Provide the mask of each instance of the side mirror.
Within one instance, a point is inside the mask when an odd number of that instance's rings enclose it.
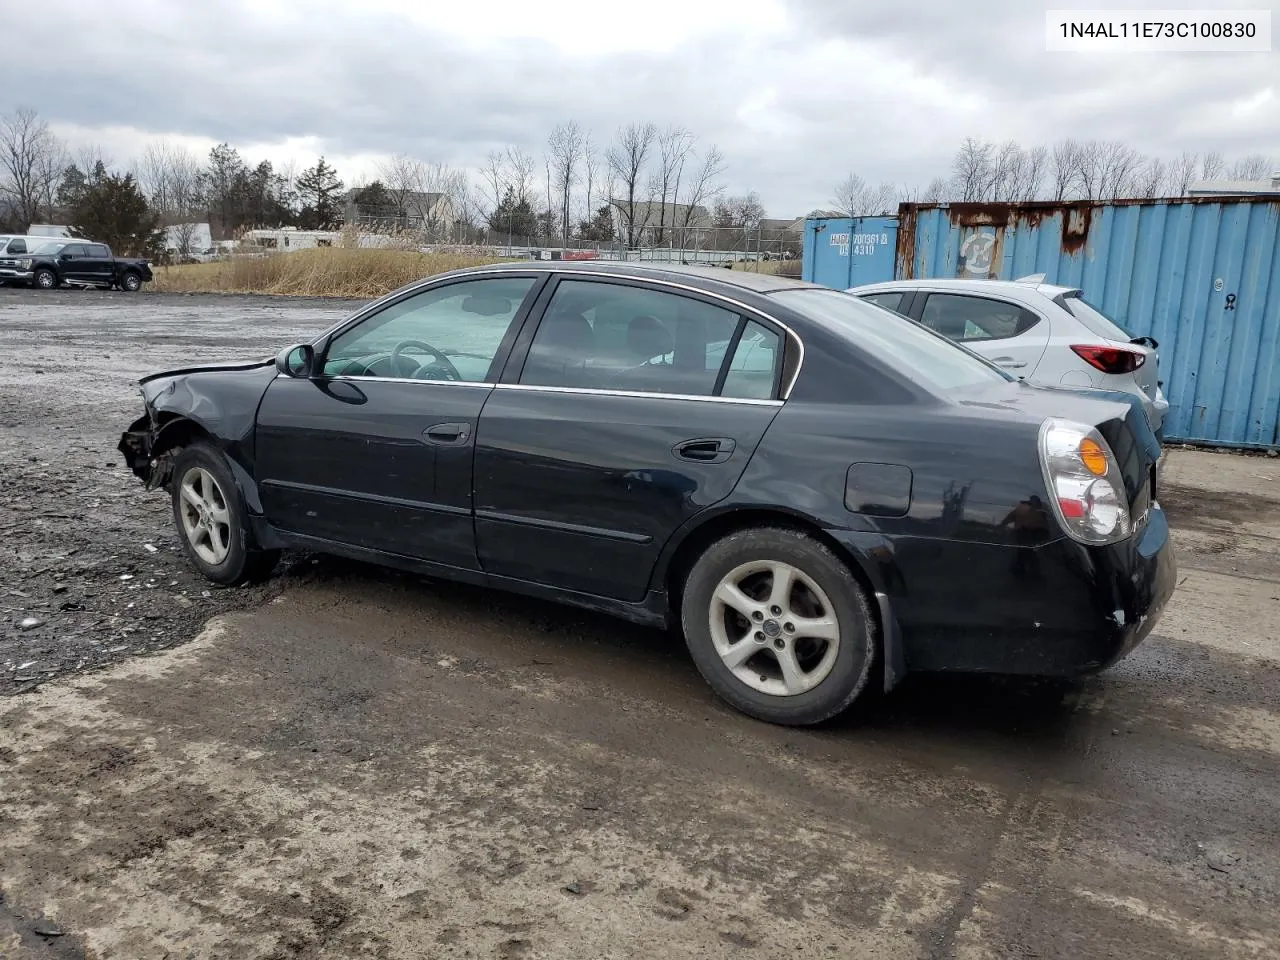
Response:
[[[294,378],[308,378],[312,376],[315,357],[314,348],[309,344],[298,344],[284,349],[279,352],[275,361],[278,372],[286,376]]]

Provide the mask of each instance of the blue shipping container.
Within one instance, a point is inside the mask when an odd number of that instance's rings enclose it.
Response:
[[[868,259],[861,276],[848,283],[812,226],[851,222],[810,220],[805,224],[804,277],[837,288],[888,279],[951,277],[1010,279],[1043,272],[1046,282],[1081,288],[1083,296],[1135,336],[1151,336],[1159,342],[1160,373],[1171,408],[1164,425],[1167,438],[1237,447],[1272,448],[1280,444],[1280,199],[1206,197],[1176,200],[1006,204],[901,205],[892,270],[878,257]]]
[[[839,289],[893,278],[898,227],[897,217],[863,217],[855,218],[811,219],[806,220],[802,251],[802,279]]]

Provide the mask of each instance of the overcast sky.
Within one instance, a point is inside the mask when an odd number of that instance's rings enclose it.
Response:
[[[0,23],[38,16],[49,28],[3,43],[0,113],[31,105],[72,143],[98,142],[117,165],[126,165],[153,136],[185,141],[201,152],[226,139],[250,161],[295,159],[304,166],[324,152],[350,185],[371,176],[378,157],[395,152],[476,167],[490,149],[513,143],[539,153],[553,125],[573,118],[607,142],[619,125],[633,120],[681,123],[727,156],[730,191],[757,190],[771,216],[797,215],[830,203],[835,183],[852,170],[868,180],[918,186],[947,171],[954,148],[966,136],[1035,144],[1067,136],[1123,139],[1145,152],[1171,155],[1183,149],[1280,155],[1280,54],[1093,54],[1045,52],[1044,6],[1022,0],[869,2],[854,0],[536,0],[459,2],[376,0],[134,0],[120,8],[69,0],[45,0],[37,6],[0,0]]]

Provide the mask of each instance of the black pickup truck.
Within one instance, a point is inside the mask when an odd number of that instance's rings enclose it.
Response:
[[[0,283],[14,283],[30,285],[42,289],[55,289],[64,285],[136,292],[154,278],[148,261],[140,258],[114,257],[108,245],[78,240],[53,240],[36,248],[25,256],[0,258]]]

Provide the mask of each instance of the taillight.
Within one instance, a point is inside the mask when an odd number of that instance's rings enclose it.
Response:
[[[1131,521],[1120,468],[1110,447],[1094,427],[1051,417],[1042,424],[1039,437],[1039,451],[1046,484],[1057,518],[1069,536],[1082,543],[1097,545],[1111,543],[1124,539],[1131,533]]]
[[[1122,374],[1134,372],[1145,363],[1146,355],[1141,352],[1121,348],[1093,345],[1072,345],[1071,350],[1096,369],[1106,374]]]

